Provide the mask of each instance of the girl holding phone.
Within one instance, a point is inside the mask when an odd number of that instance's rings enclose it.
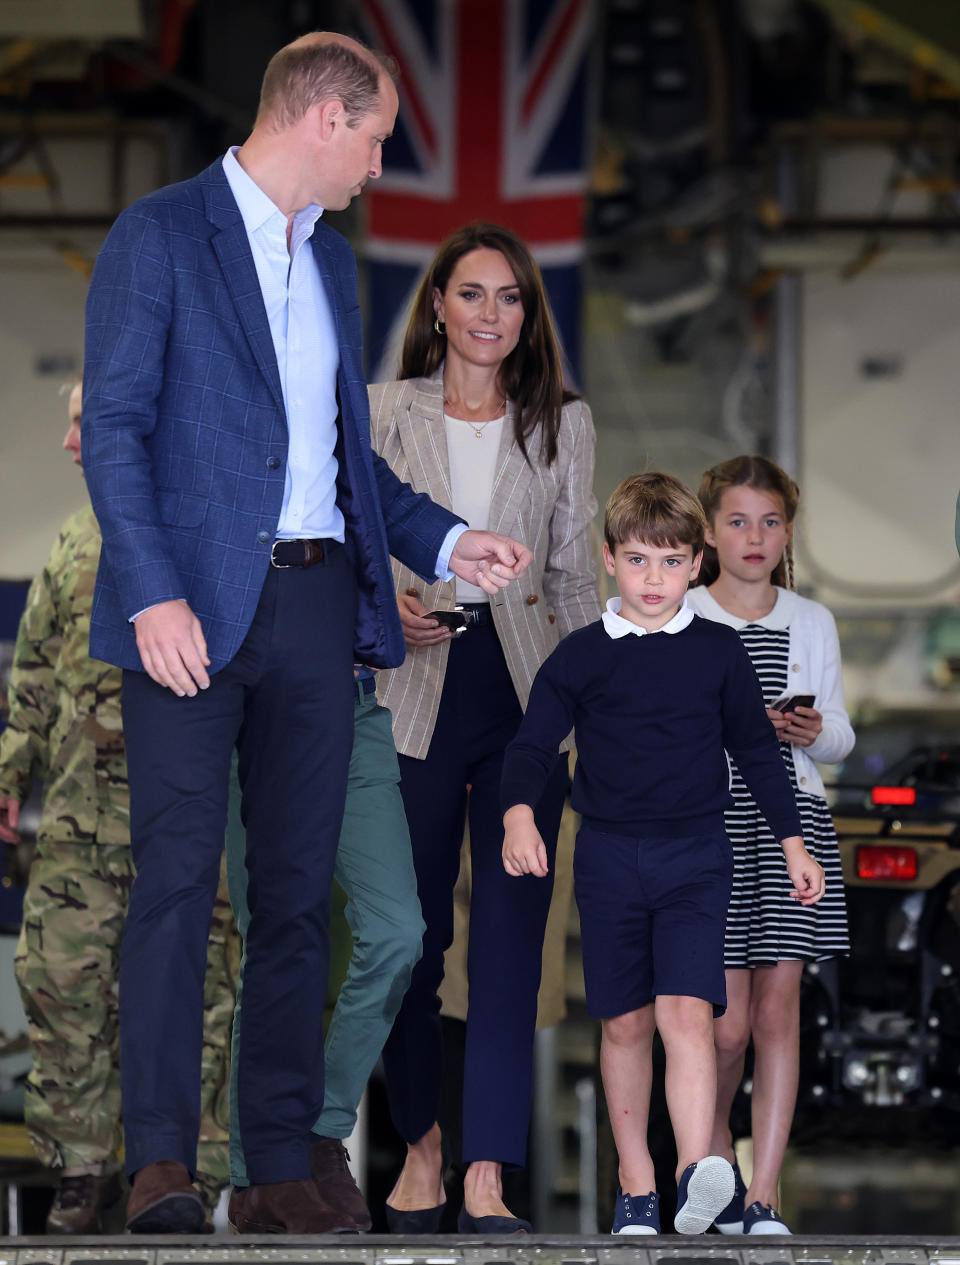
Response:
[[[717,1107],[711,1150],[735,1163],[735,1198],[714,1224],[726,1234],[790,1234],[778,1211],[778,1183],[794,1110],[798,1083],[800,986],[804,963],[846,955],[849,945],[840,856],[817,762],[835,763],[845,758],[855,741],[842,696],[839,644],[834,619],[826,608],[793,592],[792,536],[800,489],[782,469],[763,457],[741,456],[716,465],[704,473],[698,493],[709,524],[699,586],[687,594],[692,608],[704,617],[729,624],[739,632],[757,671],[797,798],[806,846],[825,871],[826,889],[822,902],[805,908],[790,898],[779,848],[733,765],[731,787],[734,805],[725,816],[736,864],[725,944],[727,1011],[715,1024],[718,1071]],[[753,1171],[749,1188],[745,1187],[734,1157],[729,1118],[751,1036],[754,1046],[752,1109]]]

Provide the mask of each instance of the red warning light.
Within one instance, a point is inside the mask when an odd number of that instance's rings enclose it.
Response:
[[[872,803],[877,806],[913,806],[916,802],[916,791],[915,787],[890,786],[874,786],[871,792]]]
[[[864,845],[856,848],[856,871],[859,878],[867,880],[884,881],[908,881],[916,878],[918,870],[917,852],[912,847]]]

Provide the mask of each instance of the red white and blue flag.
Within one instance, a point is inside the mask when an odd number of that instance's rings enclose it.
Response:
[[[392,55],[400,66],[398,121],[384,152],[383,176],[367,188],[369,289],[367,352],[374,379],[393,377],[403,321],[411,294],[441,239],[470,220],[488,220],[511,228],[528,244],[540,264],[574,379],[579,376],[580,263],[582,258],[588,157],[589,52],[594,4],[589,0],[362,0],[362,14],[370,44]]]

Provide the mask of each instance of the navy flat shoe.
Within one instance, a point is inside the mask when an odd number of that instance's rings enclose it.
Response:
[[[437,1234],[446,1203],[431,1208],[410,1210],[399,1210],[385,1202],[386,1218],[390,1234],[407,1235]]]
[[[457,1228],[460,1234],[497,1235],[526,1234],[532,1230],[531,1223],[518,1217],[493,1215],[474,1217],[469,1214],[464,1204],[458,1215]]]
[[[444,1213],[445,1203],[440,1203],[434,1208],[413,1208],[409,1209],[391,1208],[390,1204],[385,1203],[387,1218],[387,1227],[393,1235],[434,1235],[440,1229],[440,1219]]]

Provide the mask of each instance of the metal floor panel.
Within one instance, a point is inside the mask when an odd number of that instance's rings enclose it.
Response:
[[[188,1237],[172,1242],[169,1237],[102,1237],[91,1239],[9,1238],[0,1242],[0,1265],[314,1265],[611,1265],[812,1265],[960,1265],[960,1238],[832,1237],[791,1236],[759,1238],[682,1237],[667,1235],[654,1239],[529,1235],[509,1241],[498,1235],[490,1238],[362,1236],[348,1241],[335,1237],[272,1236],[266,1237],[221,1235]]]

